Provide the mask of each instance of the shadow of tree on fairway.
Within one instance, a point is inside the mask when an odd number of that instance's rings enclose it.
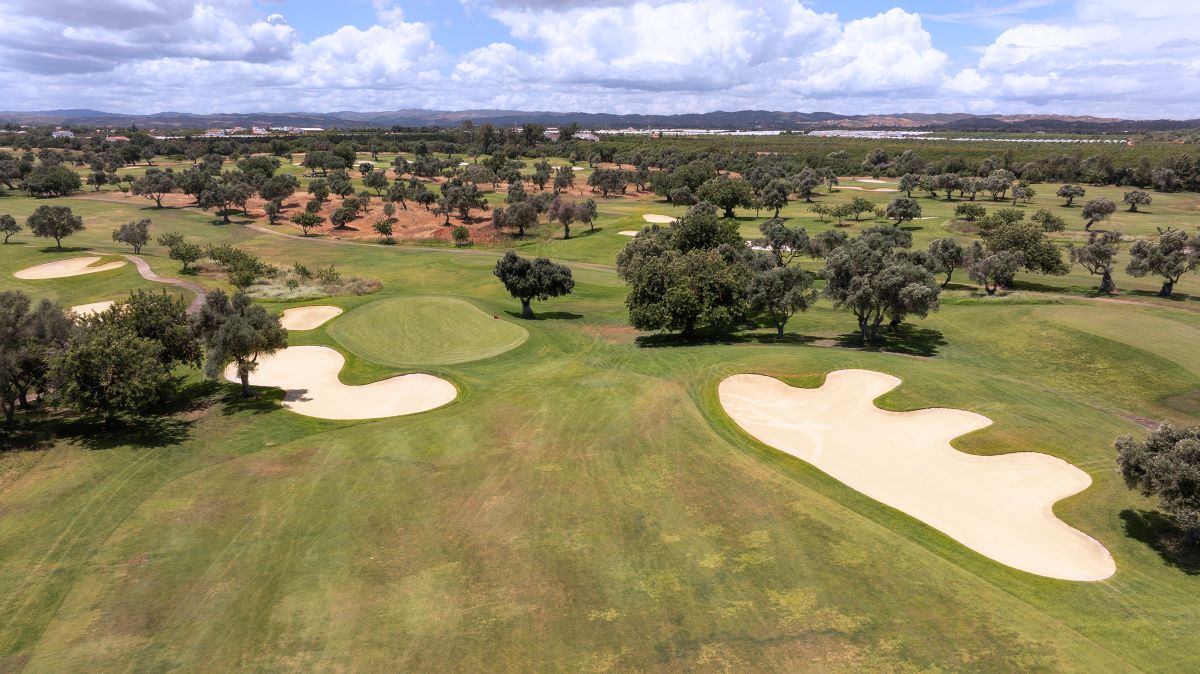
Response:
[[[1193,296],[1187,293],[1176,291],[1169,297],[1164,297],[1159,295],[1158,291],[1142,290],[1130,290],[1123,293],[1129,296],[1141,298],[1154,298],[1176,302],[1182,302],[1194,299]]]
[[[947,344],[941,331],[928,328],[919,328],[909,323],[905,323],[894,330],[883,329],[881,339],[874,342],[863,343],[858,332],[846,333],[835,338],[838,346],[858,350],[884,352],[923,357],[932,357],[937,355],[939,348]]]
[[[52,245],[40,248],[40,252],[45,253],[70,253],[85,252],[91,250],[87,247],[71,246],[64,246],[60,249]]]
[[[505,313],[513,318],[526,321],[531,320],[535,321],[544,320],[578,320],[583,318],[582,314],[560,311],[536,312],[532,319],[523,318],[521,312],[518,311],[506,310]]]
[[[737,333],[705,332],[699,331],[690,335],[685,335],[678,333],[660,333],[638,336],[633,340],[638,347],[645,348],[683,347],[707,345],[720,345],[743,344],[751,341],[751,337],[743,334]]]
[[[90,450],[102,450],[125,446],[148,449],[154,449],[177,445],[189,439],[193,421],[176,417],[158,416],[146,416],[118,420],[112,429],[105,429],[102,421],[94,417],[73,420],[59,425],[57,435],[61,438],[73,441]]]
[[[1200,547],[1187,544],[1184,532],[1179,529],[1173,519],[1157,511],[1126,509],[1119,514],[1127,536],[1145,544],[1159,554],[1168,565],[1179,569],[1189,575],[1200,575]]]
[[[252,395],[248,397],[242,397],[240,384],[229,386],[220,400],[223,404],[222,411],[225,416],[244,413],[255,414],[267,414],[282,409],[281,404],[286,394],[283,390],[276,388],[258,387],[252,386]]]

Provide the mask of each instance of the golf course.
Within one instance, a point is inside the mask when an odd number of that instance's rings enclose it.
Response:
[[[1160,277],[1127,272],[1131,244],[1200,225],[1200,194],[1157,190],[1149,206],[1118,209],[1091,229],[1121,232],[1111,276],[1119,294],[1099,293],[1101,275],[1074,261],[1091,242],[1081,205],[1095,198],[1121,202],[1129,187],[1088,184],[1085,197],[1066,207],[1057,181],[1029,181],[1030,198],[911,193],[920,214],[882,215],[901,191],[898,177],[848,171],[779,207],[781,227],[845,233],[850,242],[818,254],[761,240],[775,208],[736,206],[732,220],[631,185],[605,197],[588,179],[620,163],[552,157],[552,168],[577,176],[558,204],[593,200],[595,215],[539,213],[522,233],[497,221],[519,208],[504,185],[477,184],[485,207],[434,214],[417,202],[368,197],[359,220],[302,227],[306,188],[322,176],[297,154],[277,168],[297,182],[295,196],[211,208],[171,189],[162,204],[105,184],[51,197],[6,190],[0,210],[24,224],[44,206],[69,207],[84,225],[57,244],[25,227],[0,248],[0,288],[68,310],[82,333],[119,318],[132,290],[162,296],[201,333],[225,301],[260,307],[284,340],[249,357],[201,358],[169,363],[170,392],[105,418],[95,400],[71,403],[57,388],[24,403],[0,438],[0,673],[144,671],[233,672],[611,671],[1096,672],[1200,670],[1200,554],[1157,498],[1126,487],[1113,441],[1200,421],[1200,276],[1184,274],[1167,297]],[[887,236],[905,250],[1000,239],[955,209],[971,203],[1032,216],[1042,208],[1066,221],[1044,233],[1063,268],[1052,274],[1021,267],[1011,280],[959,264],[928,278],[937,302],[877,321],[878,339],[863,339],[853,313],[831,299],[837,251]],[[762,265],[775,249],[814,291],[780,328],[755,311],[726,322],[668,325],[659,304],[643,311],[634,251],[659,244],[704,217]],[[521,292],[502,272],[508,250],[552,276],[559,285]],[[448,196],[461,172],[488,159],[478,153],[444,153],[447,168],[423,183]],[[355,157],[384,168],[392,185],[407,181],[399,160],[423,161],[404,148]],[[133,250],[113,230],[146,219],[149,233]],[[873,209],[845,217],[812,211],[857,199]],[[397,220],[395,232],[369,229],[386,204]],[[194,160],[162,155],[155,166],[189,170]],[[707,182],[737,181],[742,172],[716,170]],[[330,218],[344,199],[309,210]],[[350,199],[371,172],[354,173]],[[259,272],[238,280],[244,258]],[[208,252],[188,260],[186,243]]]

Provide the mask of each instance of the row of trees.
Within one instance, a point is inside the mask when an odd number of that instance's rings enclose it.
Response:
[[[110,429],[120,417],[146,414],[171,398],[180,381],[176,368],[204,366],[207,376],[218,378],[227,364],[235,362],[244,395],[249,395],[248,377],[260,357],[287,345],[287,334],[276,318],[240,292],[231,298],[221,291],[211,293],[198,316],[188,317],[183,301],[169,294],[136,290],[127,299],[95,315],[79,317],[65,313],[62,307],[46,299],[36,305],[21,291],[0,291],[0,404],[8,424],[14,423],[18,408],[31,408],[35,399],[46,409],[68,409],[84,415],[98,415]]]

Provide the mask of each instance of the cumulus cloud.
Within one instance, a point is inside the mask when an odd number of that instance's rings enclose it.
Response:
[[[1071,17],[1020,23],[1020,13],[1047,0],[1020,0],[974,13],[1005,16],[1006,26],[967,63],[952,64],[918,14],[900,7],[862,17],[816,11],[803,0],[466,0],[445,7],[447,18],[465,11],[470,19],[494,23],[502,34],[450,54],[436,39],[443,27],[407,18],[400,0],[373,0],[374,26],[334,26],[305,40],[285,19],[286,4],[271,5],[271,14],[254,0],[108,0],[101,9],[84,0],[10,0],[0,4],[0,88],[11,108],[96,107],[117,111],[444,108],[508,108],[659,113],[758,108],[851,112],[950,111],[1061,112],[1149,116],[1190,115],[1200,91],[1200,42],[1193,30],[1200,6],[1169,0],[1076,0]]]

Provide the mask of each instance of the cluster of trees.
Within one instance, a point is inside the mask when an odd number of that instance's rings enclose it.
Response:
[[[545,192],[528,195],[522,190],[510,190],[506,198],[508,205],[495,208],[493,212],[493,224],[496,228],[510,231],[515,229],[518,237],[525,237],[526,230],[538,224],[540,216],[545,215],[548,221],[563,227],[563,239],[570,239],[571,225],[577,222],[588,225],[594,231],[594,221],[597,216],[597,206],[594,200],[573,201],[565,198],[560,194]]]
[[[1117,451],[1117,465],[1129,489],[1136,489],[1146,496],[1156,496],[1163,510],[1174,519],[1177,526],[1183,531],[1185,543],[1194,548],[1200,545],[1200,427],[1178,427],[1164,421],[1141,442],[1128,435],[1118,438],[1114,444]]]
[[[810,237],[804,228],[791,228],[775,217],[760,226],[763,236],[754,247],[746,247],[733,220],[718,218],[715,207],[703,201],[668,228],[647,227],[618,255],[618,272],[630,287],[626,303],[633,326],[645,330],[677,330],[687,335],[701,329],[721,332],[736,329],[739,325],[767,322],[782,336],[790,317],[809,308],[819,295],[814,286],[818,277],[826,282],[821,294],[856,317],[863,341],[878,339],[883,321],[896,328],[908,315],[924,316],[938,308],[939,285],[930,271],[945,272],[946,256],[939,241],[928,251],[911,251],[911,233],[892,227],[873,227],[853,239],[835,229]],[[824,267],[816,276],[792,263],[801,256],[825,259]]]
[[[230,298],[221,291],[212,292],[199,315],[189,318],[183,301],[169,294],[136,290],[128,298],[97,314],[79,317],[65,313],[62,307],[46,299],[34,305],[28,296],[18,291],[0,291],[0,405],[8,424],[14,423],[17,410],[32,407],[34,399],[46,409],[62,409],[101,417],[108,429],[121,417],[147,414],[171,397],[181,378],[175,376],[178,367],[197,367],[204,363],[206,373],[215,379],[229,362],[236,363],[244,395],[250,394],[246,379],[260,357],[287,345],[287,334],[275,317],[241,293]]]
[[[85,228],[82,217],[74,214],[69,207],[61,206],[39,205],[26,219],[24,228],[11,214],[0,214],[0,233],[4,233],[4,244],[8,244],[11,236],[18,234],[27,227],[34,236],[42,238],[54,238],[58,250],[62,248],[62,240]]]

